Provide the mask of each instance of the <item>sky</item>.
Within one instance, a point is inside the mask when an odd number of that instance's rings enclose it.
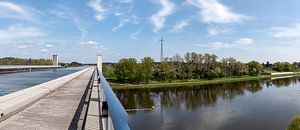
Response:
[[[164,54],[165,57],[172,57],[177,53],[183,56],[186,52],[209,53],[215,53],[220,59],[224,57],[234,57],[243,62],[254,60],[262,62],[289,61],[287,62],[300,61],[300,0],[285,0],[284,2],[280,0],[25,0],[0,0],[0,57],[41,58],[51,59],[52,54],[58,54],[61,62],[69,62],[76,61],[84,63],[96,63],[96,55],[101,53],[105,62],[117,62],[119,59],[132,57],[139,60],[144,57],[148,56],[152,57],[158,62],[160,58],[160,47],[159,38],[165,39]]]

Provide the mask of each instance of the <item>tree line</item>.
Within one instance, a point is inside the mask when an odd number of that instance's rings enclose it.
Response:
[[[30,59],[32,58],[26,59],[18,58],[10,57],[6,57],[4,58],[0,58],[0,65],[50,65],[54,64],[52,62],[52,60],[48,59]]]
[[[117,63],[113,65],[108,65],[103,68],[104,74],[107,77],[114,77],[118,82],[125,83],[138,83],[142,82],[147,83],[153,80],[156,81],[187,80],[211,79],[215,78],[244,76],[246,75],[255,76],[260,74],[265,73],[264,69],[268,68],[274,71],[291,71],[296,68],[298,68],[298,63],[293,64],[293,65],[287,62],[277,62],[273,64],[268,63],[266,64],[262,64],[256,61],[251,61],[247,63],[243,63],[239,61],[232,57],[227,58],[223,58],[219,61],[218,58],[215,54],[200,54],[193,52],[187,52],[183,57],[177,54],[170,58],[166,58],[161,62],[157,63],[150,57],[144,57],[139,64],[135,58],[122,59]]]

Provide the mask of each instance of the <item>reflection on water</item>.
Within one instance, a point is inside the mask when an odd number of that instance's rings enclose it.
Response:
[[[207,130],[214,129],[237,130],[242,129],[285,129],[289,122],[292,115],[296,113],[300,113],[300,103],[298,100],[300,93],[299,78],[294,77],[294,78],[271,80],[252,81],[199,86],[189,87],[183,87],[155,89],[129,90],[120,90],[116,91],[117,95],[126,109],[135,108],[148,108],[155,105],[156,109],[153,111],[142,111],[130,112],[129,115],[130,125],[133,130],[148,130],[159,129],[182,130],[207,129]]]
[[[67,75],[85,68],[86,67],[76,67],[74,68],[59,69],[53,70],[38,71],[28,72],[15,73],[5,74],[0,74],[0,96],[14,92],[20,90],[36,85],[55,79],[62,76]]]

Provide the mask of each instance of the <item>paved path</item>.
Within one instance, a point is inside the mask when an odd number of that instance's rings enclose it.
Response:
[[[0,125],[0,130],[56,130],[77,129],[77,123],[71,123],[73,119],[82,97],[94,70],[95,69],[89,69],[89,70],[67,83],[48,95],[42,98],[30,106],[18,113],[1,122]]]

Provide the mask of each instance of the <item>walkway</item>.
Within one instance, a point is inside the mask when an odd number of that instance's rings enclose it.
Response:
[[[77,129],[80,115],[80,111],[77,110],[82,102],[82,99],[93,73],[94,69],[89,69],[89,70],[67,83],[48,95],[44,97],[28,107],[16,114],[1,122],[0,127],[1,130],[42,130],[40,129],[47,130],[60,130],[73,129]]]

